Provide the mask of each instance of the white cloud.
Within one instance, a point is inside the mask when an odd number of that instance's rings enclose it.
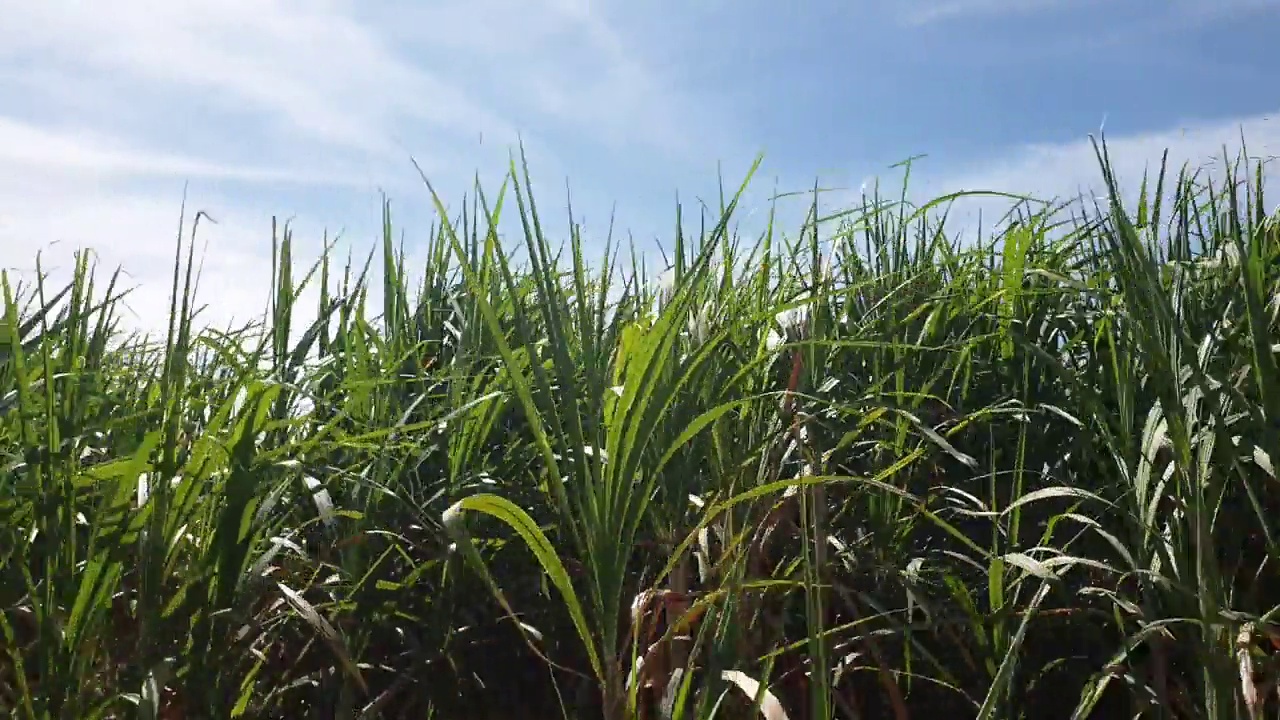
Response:
[[[371,151],[395,152],[385,135],[398,122],[425,122],[446,128],[486,129],[495,134],[510,134],[512,128],[469,99],[460,89],[411,64],[391,51],[376,33],[350,16],[346,3],[323,0],[292,1],[228,0],[176,3],[147,0],[88,4],[61,0],[33,3],[5,0],[0,7],[6,19],[0,31],[0,60],[17,63],[25,57],[38,58],[37,67],[103,79],[123,73],[154,96],[119,98],[120,102],[142,101],[159,113],[197,99],[226,111],[255,112],[271,117],[284,130],[329,143]]]
[[[359,182],[350,176],[265,167],[243,167],[163,152],[133,148],[118,139],[96,133],[89,129],[75,130],[56,130],[0,116],[0,165],[18,176],[67,174],[125,178],[153,177],[168,178],[183,177],[255,182],[286,182],[307,185],[339,185]]]
[[[917,205],[960,192],[976,192],[935,209],[947,211],[948,228],[972,239],[980,224],[985,237],[1020,199],[995,195],[999,192],[1056,204],[1086,202],[1106,195],[1105,182],[1090,133],[1083,129],[1077,140],[1060,143],[1023,144],[984,161],[964,167],[939,167],[935,158],[926,157],[913,163],[907,199]],[[1149,192],[1154,192],[1163,152],[1168,151],[1165,188],[1167,200],[1183,166],[1203,183],[1211,180],[1219,188],[1229,163],[1239,160],[1242,140],[1250,162],[1247,171],[1251,176],[1255,163],[1262,160],[1268,212],[1280,212],[1280,111],[1270,114],[1177,124],[1169,128],[1126,134],[1092,132],[1105,149],[1125,204],[1132,211],[1145,173],[1149,178]],[[871,195],[878,176],[883,201],[897,201],[903,176],[900,169],[865,177],[862,190],[857,187],[830,193],[823,202],[828,210],[856,205],[863,189]],[[1240,167],[1239,179],[1243,179],[1246,168]]]
[[[1133,203],[1145,173],[1155,183],[1164,151],[1168,151],[1166,188],[1171,186],[1183,166],[1203,179],[1219,179],[1225,174],[1226,161],[1239,159],[1242,136],[1251,164],[1263,159],[1263,179],[1272,189],[1280,185],[1280,168],[1273,159],[1280,155],[1280,113],[1185,124],[1156,131],[1097,137],[1106,141],[1106,153],[1126,202]],[[1062,143],[1039,143],[1015,147],[1005,154],[969,168],[942,173],[929,171],[927,160],[919,171],[920,184],[913,183],[913,196],[923,200],[959,191],[1009,192],[1045,201],[1071,201],[1105,195],[1106,187],[1093,143],[1083,132],[1079,140]],[[949,218],[969,228],[980,212],[985,226],[1001,217],[1014,201],[989,197],[959,200]]]
[[[247,319],[265,310],[272,214],[298,214],[299,264],[315,258],[323,228],[346,227],[355,249],[363,252],[377,236],[379,188],[407,204],[427,204],[405,160],[416,156],[450,201],[456,202],[477,169],[487,182],[505,167],[509,145],[521,128],[537,179],[548,181],[546,197],[558,199],[560,177],[572,175],[578,212],[592,215],[601,235],[611,196],[588,208],[580,188],[604,181],[577,167],[569,174],[552,148],[630,158],[656,158],[674,173],[688,167],[666,161],[748,157],[714,111],[685,96],[644,54],[650,51],[604,14],[612,8],[584,0],[450,0],[369,4],[348,0],[196,0],[179,4],[142,0],[97,3],[0,1],[0,238],[0,267],[31,271],[37,251],[47,249],[46,262],[67,270],[73,247],[94,247],[105,270],[122,264],[139,289],[131,304],[137,326],[163,328],[182,187],[191,180],[187,219],[204,209],[219,222],[201,226],[205,241],[203,292],[211,323]],[[942,174],[916,187],[929,192],[981,187],[1056,196],[1073,195],[1099,178],[1091,146],[1083,139],[1073,144],[1026,146],[980,166]],[[1207,123],[1109,140],[1121,177],[1133,179],[1168,146],[1175,161],[1210,158],[1237,141],[1241,124],[1255,154],[1280,153],[1280,129],[1265,117]],[[1012,7],[1012,0],[930,0],[911,7],[934,18]],[[685,188],[686,217],[696,216],[696,204]],[[752,189],[772,190],[768,177],[759,176]],[[652,218],[624,221],[617,235]],[[930,160],[913,177],[930,178]],[[1021,0],[1029,8],[1054,0]],[[1231,0],[1239,5],[1276,0]],[[669,227],[665,216],[650,227]]]
[[[454,73],[476,77],[491,91],[499,105],[517,104],[558,123],[621,148],[644,145],[673,157],[724,139],[726,119],[681,90],[649,66],[645,53],[649,40],[624,36],[607,15],[617,7],[613,2],[594,0],[541,0],[533,3],[514,0],[461,0],[435,3],[391,2],[377,10],[399,42],[444,63],[458,57],[458,53],[481,54],[492,62],[454,64]]]
[[[1099,0],[908,0],[898,4],[899,17],[908,24],[921,25],[969,17],[988,17],[994,15],[1014,15],[1062,9],[1087,12],[1095,16],[1108,7],[1132,3],[1103,2]],[[1159,10],[1152,8],[1145,13],[1144,23],[1168,29],[1206,21],[1258,11],[1273,10],[1280,6],[1280,0],[1215,0],[1208,2],[1201,0],[1165,0]]]
[[[71,277],[74,249],[90,248],[98,265],[99,291],[116,268],[122,268],[121,288],[131,289],[123,319],[130,328],[161,331],[167,323],[168,301],[184,197],[182,181],[126,184],[92,166],[88,172],[48,172],[17,175],[6,171],[14,166],[0,157],[0,267],[27,282],[34,279],[38,258],[53,287],[59,287]],[[271,217],[268,209],[218,193],[209,183],[202,183],[187,197],[184,237],[189,239],[194,216],[203,209],[215,222],[202,218],[196,238],[197,257],[202,264],[200,302],[210,306],[201,319],[215,327],[250,321],[261,316],[270,285]],[[304,262],[318,256],[321,230],[315,222],[302,221],[297,228],[298,254]],[[364,228],[370,227],[376,215],[364,219]],[[134,165],[146,158],[125,158]]]
[[[1008,14],[1022,13],[1056,7],[1063,4],[1063,0],[915,0],[900,4],[903,19],[912,24],[920,25],[973,15]]]
[[[538,177],[554,179],[565,174],[548,138],[557,131],[619,147],[641,141],[651,149],[677,154],[695,144],[682,100],[592,5],[566,0],[448,0],[428,5],[402,2],[373,5],[347,0],[201,0],[176,4],[153,0],[122,0],[110,3],[0,1],[0,228],[0,266],[29,275],[40,250],[56,282],[70,270],[73,248],[93,247],[105,271],[122,264],[136,290],[131,303],[136,327],[163,329],[183,185],[192,181],[187,218],[204,209],[219,223],[201,225],[205,246],[202,291],[210,323],[249,319],[265,310],[272,212],[298,212],[299,264],[313,260],[324,228],[347,227],[359,256],[377,236],[379,188],[419,205],[426,204],[407,159],[413,154],[452,202],[478,169],[486,180],[503,170],[519,129]],[[328,205],[335,188],[355,201],[335,208]]]
[[[1153,179],[1158,171],[1162,153],[1167,150],[1169,172],[1173,177],[1183,165],[1210,175],[1220,175],[1227,159],[1235,160],[1240,150],[1242,137],[1250,158],[1267,160],[1280,155],[1280,112],[1243,118],[1184,124],[1163,130],[1120,136],[1105,136],[1107,154],[1123,190],[1132,190],[1140,184],[1144,172],[1149,172]],[[1086,136],[1076,141],[1062,144],[1033,144],[1014,149],[1004,156],[962,172],[938,178],[928,183],[929,192],[953,192],[959,190],[991,190],[1032,195],[1045,200],[1073,198],[1080,193],[1100,193],[1104,188],[1100,168],[1093,144]],[[1268,162],[1268,177],[1279,180],[1274,163]]]

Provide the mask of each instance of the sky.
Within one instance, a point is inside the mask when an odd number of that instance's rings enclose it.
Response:
[[[1266,50],[1280,34],[1280,0],[808,0],[802,3],[712,0],[419,0],[120,0],[97,2],[0,0],[0,267],[29,278],[38,258],[55,281],[70,271],[74,249],[92,248],[103,271],[123,267],[131,293],[125,320],[143,329],[163,328],[180,213],[207,212],[197,239],[206,322],[248,321],[266,308],[273,216],[292,220],[300,264],[316,257],[326,233],[342,238],[337,251],[363,257],[378,239],[384,192],[411,254],[432,223],[430,198],[411,161],[420,166],[452,209],[477,179],[493,193],[519,140],[524,145],[545,225],[563,239],[567,191],[590,244],[600,249],[612,218],[616,237],[628,232],[640,247],[671,237],[677,196],[690,208],[715,200],[719,176],[735,187],[758,154],[764,157],[745,209],[762,213],[770,193],[821,186],[855,191],[869,181],[901,182],[893,163],[916,156],[911,185],[931,193],[981,189],[1070,197],[1100,180],[1089,135],[1104,130],[1122,181],[1132,182],[1168,148],[1174,162],[1204,163],[1246,141],[1251,156],[1280,155],[1280,56]]]

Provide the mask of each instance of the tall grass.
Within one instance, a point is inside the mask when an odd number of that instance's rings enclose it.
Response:
[[[793,236],[769,224],[757,238],[734,232],[739,190],[695,233],[681,220],[663,284],[650,283],[634,251],[611,239],[591,258],[576,225],[554,242],[517,164],[492,197],[479,190],[457,218],[431,190],[441,223],[422,245],[425,267],[409,268],[387,212],[380,246],[362,264],[295,266],[289,229],[275,228],[272,298],[262,324],[225,332],[198,329],[194,242],[200,216],[176,239],[170,328],[162,339],[124,335],[116,275],[102,282],[84,253],[65,289],[4,279],[0,336],[0,708],[18,718],[764,717],[769,718],[1256,718],[1280,716],[1272,654],[1280,645],[1275,458],[1280,455],[1280,218],[1265,213],[1261,168],[1227,160],[1217,180],[1162,167],[1129,208],[1100,149],[1104,200],[1043,208],[1024,203],[995,236],[962,243],[943,221],[954,195],[919,207],[875,194],[834,213],[814,202],[807,223]],[[521,247],[502,248],[495,227],[513,213],[524,233]],[[300,312],[298,297],[316,286],[320,305]],[[380,282],[381,308],[367,299]]]

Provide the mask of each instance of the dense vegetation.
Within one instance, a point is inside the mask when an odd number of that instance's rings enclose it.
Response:
[[[1280,219],[1264,212],[1260,167],[1228,162],[1215,180],[1162,167],[1128,209],[1101,153],[1108,197],[1056,206],[1021,203],[995,236],[961,241],[943,223],[951,196],[920,207],[869,196],[853,209],[822,216],[817,202],[799,234],[735,235],[733,198],[695,234],[682,222],[662,282],[647,279],[633,253],[613,242],[589,261],[576,229],[563,244],[550,240],[516,164],[498,195],[477,192],[465,212],[430,233],[425,267],[407,268],[387,215],[379,262],[294,268],[290,233],[276,236],[273,299],[262,324],[229,332],[198,329],[191,240],[179,238],[169,335],[156,341],[121,330],[118,276],[98,277],[83,254],[73,283],[60,290],[5,278],[0,360],[0,707],[20,718],[766,717],[771,718],[1275,718],[1278,494],[1273,461],[1280,452]],[[503,250],[494,229],[501,213],[518,215],[524,246]],[[296,305],[303,288],[319,288],[318,309]],[[381,308],[366,300],[380,283]]]

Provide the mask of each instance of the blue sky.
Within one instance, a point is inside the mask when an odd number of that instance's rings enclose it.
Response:
[[[1175,159],[1201,163],[1244,136],[1255,155],[1280,154],[1280,103],[1274,92],[1280,61],[1269,48],[1280,35],[1280,0],[925,0],[768,3],[755,0],[622,3],[609,0],[226,0],[78,2],[0,2],[0,266],[28,273],[41,249],[48,267],[66,269],[74,247],[93,246],[105,267],[122,264],[138,288],[130,307],[143,327],[160,325],[184,184],[190,209],[205,209],[219,224],[205,226],[204,299],[214,322],[260,313],[265,295],[272,214],[294,218],[303,254],[317,252],[323,230],[340,231],[361,254],[374,241],[382,189],[390,195],[410,242],[429,228],[428,200],[407,158],[416,157],[449,201],[458,202],[475,173],[492,189],[518,133],[524,138],[545,217],[564,228],[564,182],[573,188],[575,212],[597,239],[616,206],[617,224],[643,242],[670,233],[674,196],[713,198],[718,162],[735,183],[759,151],[766,155],[749,207],[760,207],[769,192],[823,185],[855,189],[872,177],[898,182],[890,163],[924,153],[914,172],[923,190],[990,189],[1071,196],[1098,177],[1087,135],[1104,125],[1123,178],[1133,179],[1167,147]]]

